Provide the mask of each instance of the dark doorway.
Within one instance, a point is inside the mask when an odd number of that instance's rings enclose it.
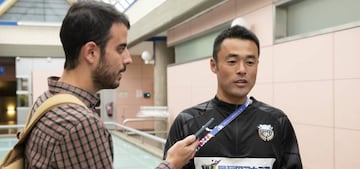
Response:
[[[16,104],[16,76],[15,61],[15,57],[0,57],[0,124],[15,124],[17,123]]]

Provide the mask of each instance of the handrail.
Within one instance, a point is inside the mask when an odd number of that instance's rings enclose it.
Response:
[[[112,122],[103,122],[107,125],[111,125],[124,129],[128,131],[130,131],[139,135],[147,138],[153,140],[162,144],[165,144],[166,143],[166,139],[152,135],[146,132],[141,131],[124,125],[118,123]]]
[[[23,124],[19,124],[17,125],[0,125],[0,130],[4,129],[8,129],[8,133],[10,136],[11,132],[11,129],[20,129],[25,127],[25,125]],[[16,134],[15,132],[14,134]]]
[[[115,127],[124,129],[128,131],[130,131],[146,138],[153,140],[162,144],[164,144],[166,143],[166,139],[152,135],[146,132],[141,131],[127,126],[114,122],[104,122],[104,124],[109,125],[115,126]],[[10,131],[15,128],[16,129],[22,128],[26,125],[22,124],[19,124],[21,125],[0,125],[0,129],[7,129],[9,130],[9,134],[11,133]]]
[[[123,120],[123,125],[126,125],[126,123],[131,122],[147,121],[163,121],[167,120],[166,118],[152,117],[140,117],[136,118],[127,118]]]
[[[0,125],[0,129],[7,129],[18,128],[22,128],[26,125],[22,124],[17,124],[19,125]]]

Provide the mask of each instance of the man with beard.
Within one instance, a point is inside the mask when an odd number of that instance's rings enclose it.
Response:
[[[118,11],[112,6],[103,2],[91,1],[82,1],[72,5],[66,15],[63,21],[60,32],[60,36],[66,58],[64,66],[64,70],[61,77],[48,77],[48,84],[49,89],[37,98],[31,111],[32,115],[44,101],[55,95],[63,93],[74,95],[84,103],[87,107],[76,104],[63,104],[50,108],[47,112],[36,124],[26,142],[25,151],[25,164],[26,168],[67,168],[82,169],[80,168],[108,169],[113,168],[113,144],[110,132],[105,126],[103,122],[95,110],[95,107],[100,101],[96,94],[100,89],[113,89],[118,87],[123,74],[126,70],[126,66],[133,62],[127,48],[127,37],[130,26],[129,22],[126,16]],[[189,160],[193,156],[198,142],[194,136],[190,136],[177,144],[168,152],[170,156],[157,167],[159,168],[179,168]]]
[[[274,169],[302,169],[302,165],[296,136],[290,121],[284,112],[277,108],[273,107],[258,100],[253,97],[248,97],[249,93],[255,84],[259,60],[260,50],[259,41],[255,34],[241,26],[234,26],[221,32],[215,40],[213,48],[213,58],[210,59],[210,69],[217,77],[217,91],[215,97],[205,102],[185,110],[177,116],[170,130],[168,138],[165,147],[165,157],[167,151],[173,144],[189,135],[193,134],[204,124],[210,119],[214,118],[214,122],[209,127],[211,130],[206,134],[202,135],[199,146],[194,158],[190,163],[183,167],[184,169],[215,168],[224,169],[229,168]]]

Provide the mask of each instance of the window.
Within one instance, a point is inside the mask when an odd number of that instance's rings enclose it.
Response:
[[[104,2],[114,5],[120,12],[124,12],[130,8],[132,4],[133,5],[134,4],[136,0],[101,0]]]
[[[274,36],[275,42],[279,42],[311,36],[345,29],[353,27],[360,26],[360,17],[359,13],[360,9],[360,1],[354,0],[339,1],[337,0],[283,0],[275,4],[275,21]]]
[[[17,106],[20,107],[29,107],[30,102],[31,104],[30,97],[31,95],[29,87],[29,78],[25,77],[17,77],[17,92],[16,90],[17,98]]]

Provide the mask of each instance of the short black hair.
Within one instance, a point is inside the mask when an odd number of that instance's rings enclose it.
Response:
[[[260,56],[260,46],[259,41],[256,35],[252,32],[243,26],[235,25],[235,26],[228,28],[222,31],[216,38],[214,42],[213,49],[213,57],[216,62],[217,60],[217,55],[220,49],[220,47],[223,41],[228,38],[234,38],[248,40],[253,41],[256,45],[258,49],[258,53]]]
[[[125,25],[130,30],[130,23],[126,15],[120,12],[113,6],[104,2],[96,1],[80,1],[73,4],[69,9],[62,23],[60,31],[60,37],[66,58],[64,66],[65,69],[72,69],[76,67],[78,63],[78,59],[81,47],[89,41],[93,41],[100,46],[101,54],[105,53],[105,48],[106,44],[110,37],[110,30],[114,22],[115,23],[121,23]]]

